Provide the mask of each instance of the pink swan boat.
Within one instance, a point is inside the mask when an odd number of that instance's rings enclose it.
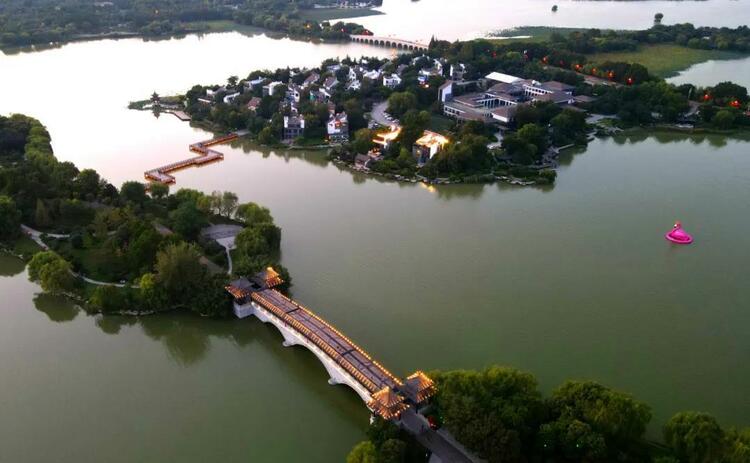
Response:
[[[682,224],[678,220],[674,225],[672,230],[665,234],[665,238],[670,241],[677,244],[689,244],[693,242],[693,237],[682,229]]]

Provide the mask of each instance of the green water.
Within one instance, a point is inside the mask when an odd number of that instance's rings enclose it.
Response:
[[[254,200],[270,207],[283,230],[282,259],[294,276],[294,296],[343,330],[396,374],[405,375],[416,369],[477,368],[498,362],[534,372],[546,392],[568,378],[592,378],[634,394],[654,407],[653,433],[674,412],[692,408],[714,413],[725,425],[749,425],[750,288],[746,276],[750,254],[750,159],[747,141],[717,137],[693,138],[666,134],[650,137],[640,134],[629,138],[597,140],[583,153],[566,155],[554,188],[521,188],[504,185],[427,187],[392,183],[352,174],[326,162],[322,154],[269,152],[247,145],[222,146],[224,162],[177,173],[177,187],[236,191],[242,201]],[[219,322],[181,315],[134,319],[89,317],[64,300],[41,296],[16,259],[0,256],[0,462],[146,461],[341,462],[349,448],[364,436],[368,414],[356,395],[344,386],[328,386],[324,368],[304,349],[283,347],[277,331],[254,320]],[[157,42],[129,40],[82,43],[37,53],[0,56],[0,113],[23,112],[39,118],[49,127],[57,158],[96,169],[115,184],[142,177],[144,171],[189,156],[187,145],[210,136],[172,117],[125,110],[127,101],[186,89],[196,82],[220,82],[227,76],[292,61],[309,66],[332,54],[388,53],[381,49],[309,44],[221,34]],[[662,236],[678,218],[697,239],[689,248],[670,245]],[[214,65],[192,70],[189,56],[215,56]],[[249,50],[245,59],[237,60],[233,49]]]
[[[750,250],[750,208],[746,199],[750,170],[746,141],[711,139],[699,141],[666,134],[658,138],[595,141],[586,153],[569,156],[555,187],[547,190],[501,186],[453,186],[433,190],[352,176],[310,154],[286,156],[232,148],[226,162],[204,169],[180,172],[179,185],[208,189],[226,188],[269,205],[284,230],[283,259],[295,277],[294,295],[343,330],[399,375],[420,368],[473,368],[499,362],[536,373],[545,391],[567,378],[592,378],[631,392],[654,406],[656,427],[677,410],[700,409],[716,414],[725,424],[748,425],[750,374],[745,367],[750,348],[748,290],[745,273]],[[361,438],[368,416],[355,394],[342,386],[328,386],[323,367],[303,349],[282,347],[277,331],[254,320],[220,322],[185,316],[163,316],[139,319],[90,317],[63,300],[39,295],[18,261],[5,257],[0,260],[0,291],[4,296],[0,343],[0,435],[5,436],[0,461],[32,461],[105,459],[109,461],[208,461],[340,461],[350,446]],[[691,247],[670,246],[661,236],[678,217],[697,238]]]

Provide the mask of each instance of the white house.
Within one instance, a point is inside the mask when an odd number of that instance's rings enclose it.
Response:
[[[447,80],[444,84],[439,87],[438,92],[438,98],[441,103],[445,103],[453,98],[452,89],[453,80]]]
[[[363,78],[365,78],[374,81],[378,80],[381,76],[381,72],[378,70],[370,70],[372,71],[368,71],[363,74]]]
[[[339,142],[348,140],[349,134],[349,130],[347,114],[344,112],[333,114],[332,113],[327,123],[327,133],[329,141],[335,142]]]
[[[230,104],[236,98],[241,94],[238,92],[234,92],[230,94],[228,94],[223,98],[223,102],[226,104]]]
[[[265,85],[262,87],[263,96],[273,96],[274,94],[275,89],[279,86],[283,85],[283,83],[279,81],[275,81]]]
[[[398,75],[394,73],[389,76],[384,76],[383,79],[383,85],[387,87],[392,89],[396,87],[401,84],[402,80]]]

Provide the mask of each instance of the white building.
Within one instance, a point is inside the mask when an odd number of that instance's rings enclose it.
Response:
[[[234,92],[229,94],[228,94],[223,98],[223,102],[226,104],[229,104],[235,100],[240,94],[239,92]]]
[[[387,87],[392,89],[400,85],[402,81],[402,80],[398,75],[394,73],[389,76],[384,76],[383,79],[383,85]]]
[[[263,96],[273,96],[274,94],[275,89],[279,86],[283,85],[283,83],[279,81],[275,81],[265,85],[262,87]]]
[[[333,114],[332,113],[327,123],[327,133],[329,141],[336,142],[346,141],[349,137],[349,130],[347,114],[344,112]]]

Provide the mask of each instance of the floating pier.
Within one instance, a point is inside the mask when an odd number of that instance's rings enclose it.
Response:
[[[179,161],[156,168],[145,172],[144,175],[147,180],[167,184],[173,184],[176,180],[170,173],[190,167],[198,167],[206,164],[223,160],[224,156],[221,152],[211,149],[209,147],[236,139],[240,136],[240,133],[235,132],[225,136],[195,143],[189,146],[190,151],[198,154],[198,156]]]

